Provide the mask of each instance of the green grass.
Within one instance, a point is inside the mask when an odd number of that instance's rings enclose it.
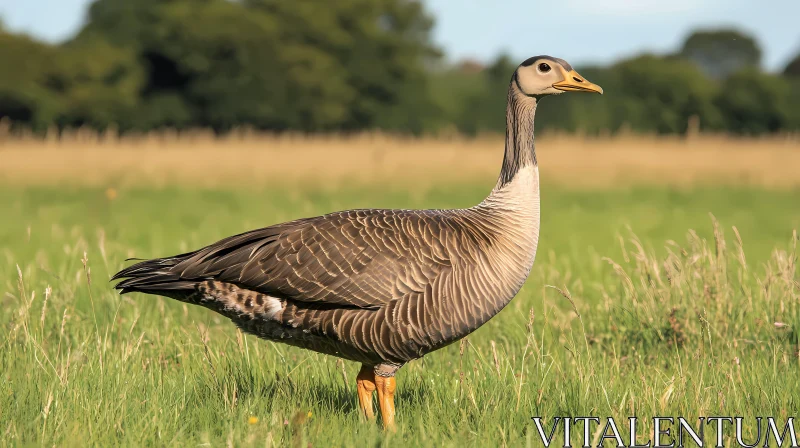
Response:
[[[800,407],[800,363],[797,356],[800,295],[792,230],[800,228],[800,191],[701,189],[681,191],[654,188],[584,192],[545,187],[542,205],[543,221],[539,253],[529,282],[505,310],[467,339],[405,366],[398,375],[398,433],[385,435],[378,426],[360,422],[355,393],[356,364],[244,336],[221,316],[166,299],[137,295],[120,298],[106,280],[131,257],[164,256],[201,246],[233,233],[289,219],[355,207],[443,207],[472,205],[486,192],[486,187],[467,185],[425,191],[380,193],[378,188],[293,192],[276,189],[261,191],[125,190],[112,202],[99,189],[4,189],[0,194],[0,280],[0,445],[95,446],[128,445],[209,446],[376,446],[408,444],[426,446],[540,445],[530,416],[613,416],[620,423],[630,416],[794,416]],[[546,284],[569,290],[573,303]],[[730,226],[736,226],[743,242],[742,250]],[[721,222],[716,231],[709,211]],[[744,435],[755,438],[754,425]]]

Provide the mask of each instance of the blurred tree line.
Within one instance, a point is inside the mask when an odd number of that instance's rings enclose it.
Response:
[[[457,131],[471,134],[504,129],[505,90],[516,62],[502,55],[486,67],[472,61],[448,66],[430,38],[433,20],[417,0],[236,0],[96,0],[89,9],[86,24],[74,38],[56,46],[0,30],[0,116],[40,132],[50,128],[87,126],[98,129],[115,128],[123,132],[166,128],[208,127],[221,132],[243,124],[265,130],[340,131],[375,129],[417,133]],[[731,29],[694,32],[673,56],[643,55],[604,67],[581,67],[581,73],[604,87],[607,96],[569,95],[548,105],[548,113],[539,117],[538,128],[593,133],[630,129],[643,132],[684,133],[693,119],[701,129],[751,134],[800,130],[800,54],[778,75],[760,70],[761,52],[755,39]]]

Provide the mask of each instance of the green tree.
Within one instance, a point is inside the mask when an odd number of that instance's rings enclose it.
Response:
[[[460,76],[472,77],[471,85],[467,84],[470,89],[460,93],[454,93],[450,94],[457,97],[463,97],[462,109],[456,117],[458,130],[471,135],[482,132],[490,131],[500,133],[505,131],[506,121],[505,116],[508,86],[516,65],[508,55],[503,54],[498,57],[479,74],[459,74],[456,70],[448,73],[442,83],[450,83],[452,78]]]
[[[783,72],[787,77],[800,78],[800,54],[798,54],[788,63]]]
[[[131,49],[114,46],[101,39],[93,39],[68,44],[59,49],[56,61],[57,69],[48,79],[48,87],[59,94],[63,108],[55,122],[61,126],[70,126],[74,127],[86,125],[97,129],[128,122],[139,102],[139,95],[143,81],[143,70]]]
[[[319,107],[317,95],[309,96],[305,93],[331,84],[332,80],[342,84],[342,106],[346,115],[340,126],[346,129],[358,129],[374,127],[422,131],[435,110],[429,94],[425,66],[439,56],[438,50],[431,45],[430,34],[433,22],[419,1],[401,0],[342,0],[335,2],[323,0],[245,0],[245,4],[255,10],[262,11],[275,18],[281,25],[282,53],[295,69],[289,76],[299,79],[291,96],[298,99],[295,106],[307,110]]]
[[[734,132],[748,134],[774,133],[779,131],[800,128],[792,97],[797,101],[797,94],[792,95],[792,87],[787,80],[779,76],[759,72],[755,70],[747,70],[735,74],[725,80],[721,87],[716,103],[723,115],[726,129]]]
[[[55,60],[57,52],[54,48],[34,41],[28,37],[11,34],[0,31],[0,101],[0,118],[5,117],[15,122],[25,123],[37,129],[44,129],[52,122],[63,108],[58,95],[47,86],[57,70]]]
[[[675,58],[666,58],[649,55],[645,55],[617,63],[611,68],[616,78],[617,97],[608,104],[613,108],[614,126],[626,121],[634,130],[647,131],[653,130],[659,133],[685,133],[690,117],[697,116],[703,128],[716,128],[721,124],[719,112],[713,102],[716,89],[715,83],[707,78],[691,63]]]
[[[136,127],[199,125],[221,130],[245,123],[261,128],[316,130],[376,127],[425,130],[424,110],[431,110],[424,68],[425,59],[436,55],[429,43],[430,19],[426,16],[419,2],[400,0],[347,0],[334,3],[320,0],[274,1],[179,0],[157,1],[98,0],[91,6],[88,23],[76,40],[103,38],[116,45],[132,48],[146,69]]]
[[[762,53],[758,44],[754,38],[735,29],[718,29],[716,30],[703,30],[694,32],[685,40],[679,54],[698,65],[704,73],[711,77],[721,79],[746,67],[760,67]]]
[[[721,117],[713,102],[716,89],[715,83],[704,76],[693,64],[681,59],[646,55],[620,62],[609,68],[592,67],[578,68],[579,73],[604,87],[607,95],[568,95],[548,103],[546,109],[537,118],[537,129],[542,131],[555,130],[596,134],[607,130],[614,131],[626,126],[640,132],[685,133],[691,116],[699,116],[702,128],[717,129],[721,126]],[[505,125],[504,113],[509,79],[517,64],[506,56],[501,56],[469,83],[452,83],[460,86],[462,92],[447,92],[452,98],[465,97],[461,113],[456,120],[460,131],[470,134],[486,131],[503,132]],[[438,84],[450,82],[454,75],[446,72]]]
[[[132,49],[143,66],[145,74],[141,91],[141,106],[130,120],[134,126],[144,128],[163,126],[207,126],[222,130],[240,123],[249,123],[255,126],[280,129],[296,125],[289,113],[279,110],[284,103],[285,79],[273,75],[284,67],[277,64],[276,46],[279,33],[277,24],[264,15],[250,14],[240,4],[219,0],[150,1],[132,2],[121,0],[100,0],[91,5],[88,22],[75,42],[92,41],[101,38]]]

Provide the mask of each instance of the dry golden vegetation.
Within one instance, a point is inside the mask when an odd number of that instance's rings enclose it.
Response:
[[[503,136],[411,138],[372,133],[353,135],[278,135],[240,131],[221,137],[203,131],[150,133],[142,136],[120,136],[80,130],[42,138],[28,134],[0,133],[0,183],[8,185],[153,185],[188,184],[206,187],[215,187],[303,183],[320,187],[377,182],[412,183],[416,186],[478,180],[491,183],[498,172],[503,150]],[[751,138],[699,134],[691,137],[666,137],[631,135],[592,137],[550,134],[538,139],[538,156],[545,181],[578,187],[601,187],[646,184],[681,186],[715,184],[783,188],[800,186],[800,137],[793,135]]]

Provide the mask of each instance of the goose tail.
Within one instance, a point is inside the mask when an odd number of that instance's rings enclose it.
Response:
[[[133,292],[162,295],[170,297],[182,296],[193,290],[197,281],[181,278],[180,272],[175,269],[177,265],[194,254],[190,253],[170,257],[153,259],[141,261],[119,271],[112,277],[110,281],[119,281],[114,287],[121,295]]]

